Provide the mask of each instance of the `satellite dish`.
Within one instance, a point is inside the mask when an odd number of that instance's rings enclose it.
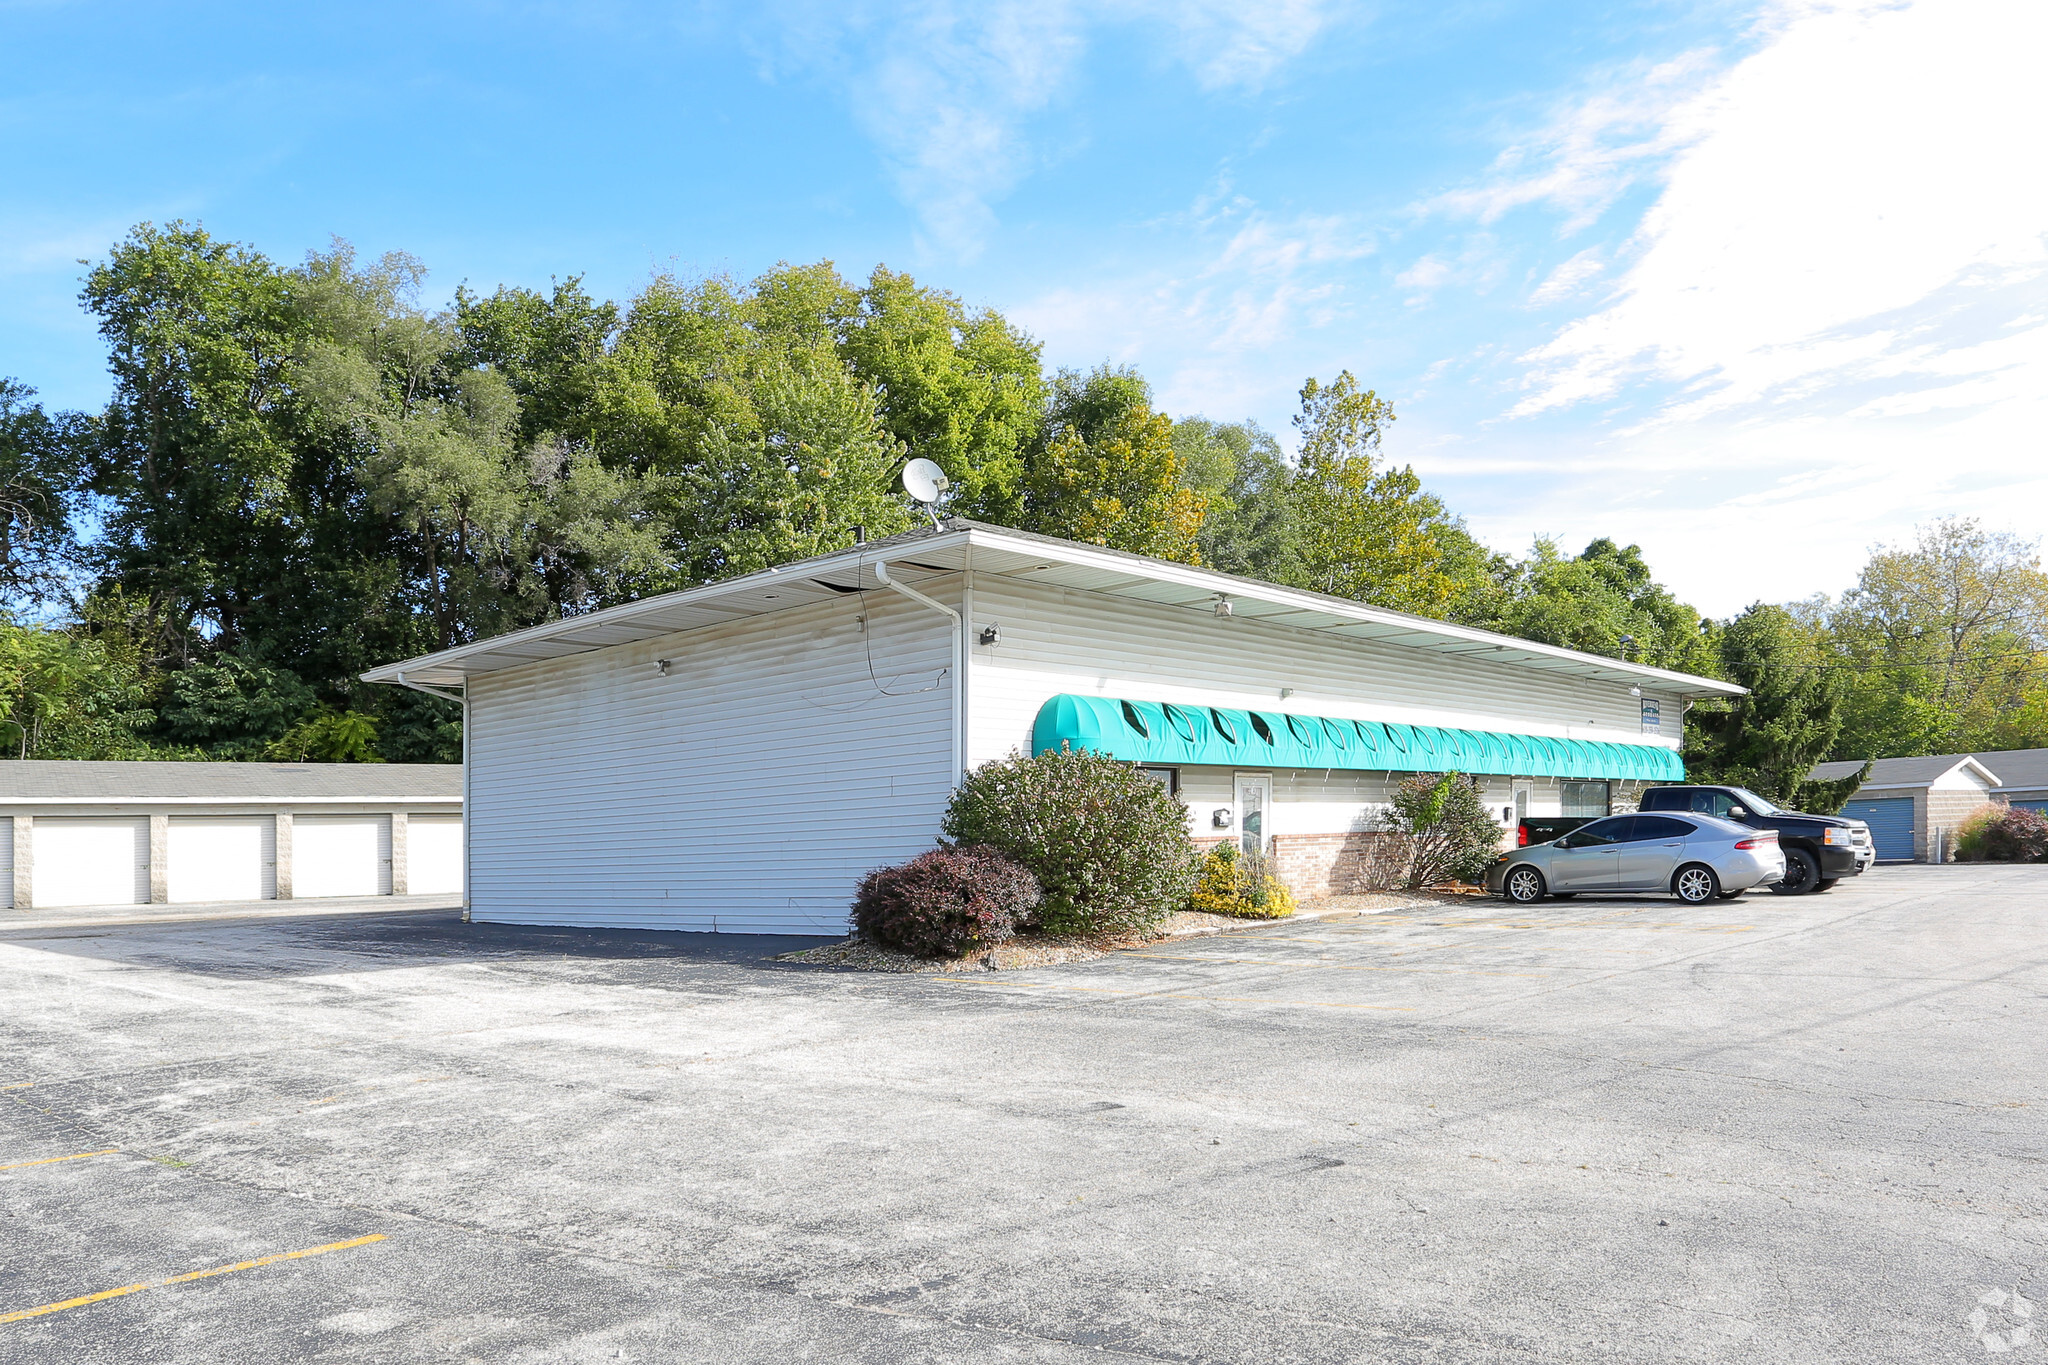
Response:
[[[903,489],[913,500],[929,505],[935,503],[950,486],[950,482],[941,467],[932,460],[917,457],[908,462],[901,475]]]
[[[904,467],[901,477],[905,492],[914,500],[924,505],[936,528],[940,524],[934,508],[939,498],[951,485],[941,466],[928,459],[914,458]]]

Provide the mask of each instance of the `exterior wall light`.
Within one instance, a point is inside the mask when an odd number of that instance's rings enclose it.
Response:
[[[1214,596],[1214,615],[1219,618],[1230,618],[1233,613],[1232,603],[1228,595],[1217,592]]]
[[[1296,689],[1289,687],[1284,687],[1279,690],[1279,696],[1281,700],[1287,700],[1296,694]]]
[[[670,675],[671,660],[664,658],[654,660],[654,668],[657,676],[666,676]]]
[[[1000,644],[1002,636],[999,623],[991,623],[983,628],[979,634],[979,643],[984,646],[995,646]]]

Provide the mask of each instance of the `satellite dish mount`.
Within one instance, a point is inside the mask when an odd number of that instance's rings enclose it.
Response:
[[[922,506],[932,518],[935,529],[941,524],[935,510],[936,504],[950,488],[950,481],[940,466],[929,459],[915,458],[906,463],[901,476],[902,486],[907,495]]]

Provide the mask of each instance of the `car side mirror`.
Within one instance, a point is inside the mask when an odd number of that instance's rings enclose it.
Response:
[[[1731,817],[1736,818],[1745,818],[1748,814],[1745,808],[1738,806],[1733,806],[1730,810]]]
[[[1556,840],[1554,846],[1561,849],[1571,849],[1577,846],[1573,841],[1572,836],[1567,835]]]

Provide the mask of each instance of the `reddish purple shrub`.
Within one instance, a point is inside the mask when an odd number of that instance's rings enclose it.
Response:
[[[1040,898],[1040,887],[1030,871],[995,850],[982,846],[936,848],[903,865],[879,869],[869,874],[859,887],[853,909],[853,923],[859,936],[924,957],[951,957],[994,946],[1012,937],[1020,922],[1026,920]]]
[[[2005,807],[1986,810],[1966,823],[1957,842],[1957,857],[1964,861],[2033,862],[2048,861],[2048,813],[2030,809]]]

